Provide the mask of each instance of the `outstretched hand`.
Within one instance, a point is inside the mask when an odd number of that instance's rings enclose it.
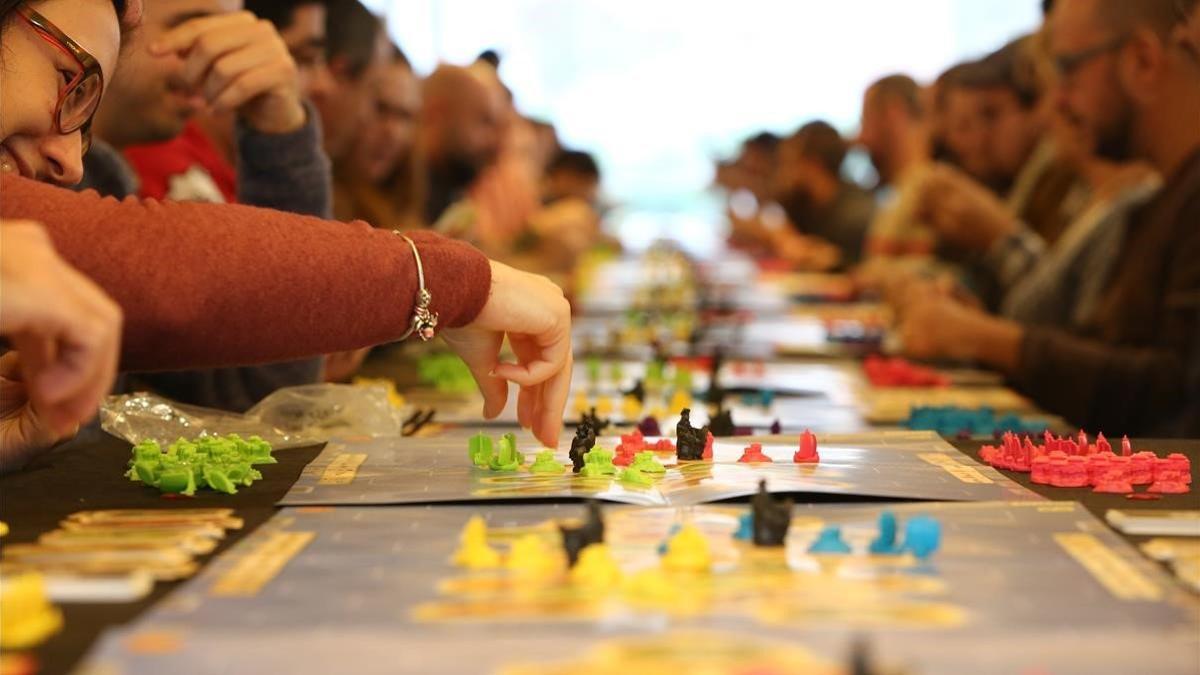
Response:
[[[569,392],[572,369],[570,306],[559,287],[543,277],[523,272],[493,261],[491,290],[488,301],[474,322],[463,328],[443,330],[442,337],[450,347],[468,366],[484,397],[484,416],[490,419],[498,416],[508,402],[508,381],[519,385],[518,420],[522,427],[531,429],[539,441],[552,448],[557,445]],[[498,354],[506,336],[517,358],[515,363],[501,362]]]

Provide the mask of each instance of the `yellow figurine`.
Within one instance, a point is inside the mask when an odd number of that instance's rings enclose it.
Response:
[[[497,568],[500,564],[500,553],[487,543],[487,528],[484,519],[480,516],[476,515],[469,520],[463,530],[460,539],[460,547],[454,554],[453,563],[458,566],[476,570]]]
[[[673,415],[677,415],[681,413],[683,409],[693,407],[693,400],[692,396],[689,392],[681,390],[676,390],[672,396],[669,407],[670,411]]]
[[[632,422],[640,420],[643,406],[641,402],[633,395],[628,395],[623,398],[622,405],[622,412],[624,419],[628,422]]]
[[[44,579],[37,571],[12,576],[6,575],[0,594],[0,649],[26,649],[38,645],[61,628],[63,621],[62,612],[48,601]]]
[[[603,543],[595,543],[587,546],[581,550],[575,565],[571,571],[571,579],[575,584],[602,591],[610,589],[619,584],[621,577],[621,572],[607,545]]]
[[[518,538],[513,542],[506,565],[509,570],[523,577],[542,577],[552,575],[561,568],[562,561],[560,556],[553,550],[542,536],[530,533]]]
[[[596,404],[596,413],[599,417],[604,418],[610,417],[613,411],[613,403],[611,397],[604,396],[597,399]]]
[[[661,564],[665,570],[674,572],[697,573],[706,573],[710,571],[712,564],[712,559],[708,541],[704,536],[694,525],[689,524],[684,526],[668,541],[666,553],[662,557]]]
[[[572,407],[575,413],[581,416],[590,412],[591,405],[585,392],[579,392],[574,399]]]

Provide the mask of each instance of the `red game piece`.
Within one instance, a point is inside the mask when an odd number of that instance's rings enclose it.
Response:
[[[1049,464],[1047,468],[1047,472],[1048,484],[1057,487],[1064,487],[1063,483],[1067,469],[1067,459],[1063,453],[1057,451],[1050,453],[1049,460]]]
[[[1128,436],[1123,436],[1121,444],[1122,455],[1127,457],[1132,455],[1132,446]]]
[[[1116,456],[1111,453],[1099,453],[1089,458],[1089,485],[1096,486],[1110,465],[1110,458]]]
[[[713,457],[713,451],[714,437],[711,432],[707,432],[706,440],[702,455],[702,460],[711,460]]]
[[[1105,437],[1102,432],[1097,435],[1096,446],[1096,453],[1103,453],[1112,454],[1112,449],[1111,445]]]
[[[649,448],[654,451],[659,452],[668,452],[675,453],[676,451],[676,447],[669,438],[662,438]]]
[[[1162,470],[1155,480],[1146,491],[1153,494],[1181,494],[1188,493],[1190,489],[1187,484],[1183,482],[1182,477],[1177,471],[1171,470]]]
[[[1190,459],[1185,455],[1181,453],[1171,453],[1165,458],[1172,463],[1171,468],[1179,472],[1183,482],[1190,485],[1192,481],[1191,466]]]
[[[1131,459],[1124,456],[1115,456],[1109,460],[1109,466],[1101,475],[1093,491],[1099,493],[1123,494],[1133,492],[1133,487],[1129,480],[1130,466]]]
[[[1031,462],[1031,482],[1035,484],[1050,484],[1049,469],[1051,461],[1046,455],[1034,458]]]
[[[741,463],[767,463],[774,461],[762,452],[762,445],[759,443],[753,443],[746,447],[742,455],[737,461]]]
[[[1078,456],[1069,456],[1066,461],[1066,466],[1063,470],[1059,482],[1059,487],[1085,487],[1089,485],[1089,479],[1087,462],[1087,458]]]
[[[1130,482],[1134,485],[1148,485],[1154,481],[1154,465],[1157,458],[1153,452],[1143,451],[1132,455],[1130,463]]]
[[[1090,454],[1089,449],[1089,441],[1086,433],[1081,429],[1078,434],[1077,443],[1081,454],[1087,455]]]
[[[995,466],[995,460],[998,453],[999,449],[991,445],[983,445],[980,450],[980,459],[985,463],[992,466]]]
[[[817,440],[815,436],[811,431],[806,429],[803,433],[801,437],[798,450],[794,455],[793,461],[796,463],[815,463],[819,462],[819,456],[817,448]]]

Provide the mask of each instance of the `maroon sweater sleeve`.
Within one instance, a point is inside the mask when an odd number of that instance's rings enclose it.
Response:
[[[0,177],[0,217],[42,222],[62,257],[97,283],[119,303],[125,314],[121,369],[150,370],[213,367],[287,360],[364,347],[397,339],[409,329],[417,286],[416,266],[410,246],[397,235],[359,222],[347,224],[246,206],[105,199],[92,192],[79,193],[8,175]],[[429,290],[442,327],[459,327],[473,321],[490,294],[490,264],[484,255],[468,245],[427,232],[409,233],[419,249]]]

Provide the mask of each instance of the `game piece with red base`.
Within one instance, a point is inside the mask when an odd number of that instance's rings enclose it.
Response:
[[[1132,455],[1132,447],[1131,442],[1127,436],[1123,436],[1121,444],[1121,455],[1128,457]]]
[[[753,443],[745,448],[741,457],[737,461],[741,463],[769,463],[774,461],[762,452],[762,444],[758,443]]]
[[[936,519],[926,516],[916,516],[906,521],[904,549],[910,552],[919,559],[924,560],[934,553],[940,547],[941,533],[940,523]]]
[[[714,435],[710,432],[706,430],[706,437],[703,452],[701,458],[705,460],[711,460],[713,456]]]
[[[769,428],[770,434],[774,435],[778,435],[782,434],[782,426],[780,420],[775,419]]]
[[[1185,455],[1181,453],[1171,453],[1165,459],[1170,462],[1169,468],[1178,472],[1185,484],[1191,484],[1192,480],[1190,459]]]
[[[1096,444],[1096,452],[1099,454],[1113,454],[1111,445],[1102,432],[1097,435]]]
[[[1101,475],[1093,491],[1099,493],[1126,494],[1134,491],[1129,478],[1131,458],[1124,456],[1115,456],[1109,460],[1108,467]]]
[[[1156,469],[1154,482],[1148,487],[1147,492],[1154,494],[1181,494],[1188,493],[1190,489],[1183,479],[1183,475],[1176,469],[1168,468]],[[1161,459],[1157,461],[1170,465],[1171,460],[1169,459]]]
[[[1131,456],[1129,477],[1131,485],[1148,485],[1154,481],[1154,465],[1157,458],[1153,452],[1145,451],[1141,451]]]
[[[842,538],[840,526],[826,526],[821,531],[816,540],[808,547],[808,553],[813,554],[847,554],[852,551]]]
[[[799,447],[793,458],[794,463],[819,463],[819,457],[816,436],[809,430],[805,430],[801,436]]]
[[[656,452],[664,452],[677,453],[676,446],[675,446],[669,438],[661,438],[650,448]]]
[[[759,490],[751,500],[751,504],[753,523],[753,541],[756,546],[782,546],[791,522],[792,512],[792,501],[788,499],[774,499],[766,489],[766,480],[759,482]]]
[[[694,461],[703,459],[708,433],[707,427],[699,429],[694,428],[690,422],[690,410],[685,408],[682,412],[676,431],[676,444],[678,459]]]
[[[1063,487],[1062,481],[1066,480],[1067,466],[1067,458],[1065,454],[1060,451],[1053,451],[1048,457],[1049,461],[1049,465],[1047,469],[1048,484],[1057,487]]]
[[[1067,457],[1065,468],[1059,480],[1058,486],[1073,488],[1089,486],[1089,482],[1088,461],[1086,457],[1075,455]]]
[[[901,548],[896,544],[897,530],[897,521],[895,515],[890,511],[883,511],[879,518],[879,531],[877,537],[870,543],[869,548],[870,553],[880,555],[898,554]]]
[[[1044,485],[1050,484],[1051,480],[1049,471],[1051,463],[1049,456],[1040,456],[1033,459],[1031,463],[1031,475],[1030,479],[1032,483]]]
[[[578,558],[579,552],[589,545],[603,542],[605,528],[600,507],[597,502],[589,500],[586,507],[586,519],[582,525],[575,527],[567,527],[560,524],[559,528],[569,565],[573,566]]]
[[[1110,467],[1112,457],[1116,457],[1110,452],[1106,453],[1098,453],[1089,458],[1089,462],[1088,466],[1089,472],[1089,484],[1095,486],[1103,477],[1105,472]]]
[[[1079,454],[1087,455],[1090,454],[1090,447],[1089,440],[1086,433],[1081,429],[1078,433],[1077,443],[1079,450]]]

